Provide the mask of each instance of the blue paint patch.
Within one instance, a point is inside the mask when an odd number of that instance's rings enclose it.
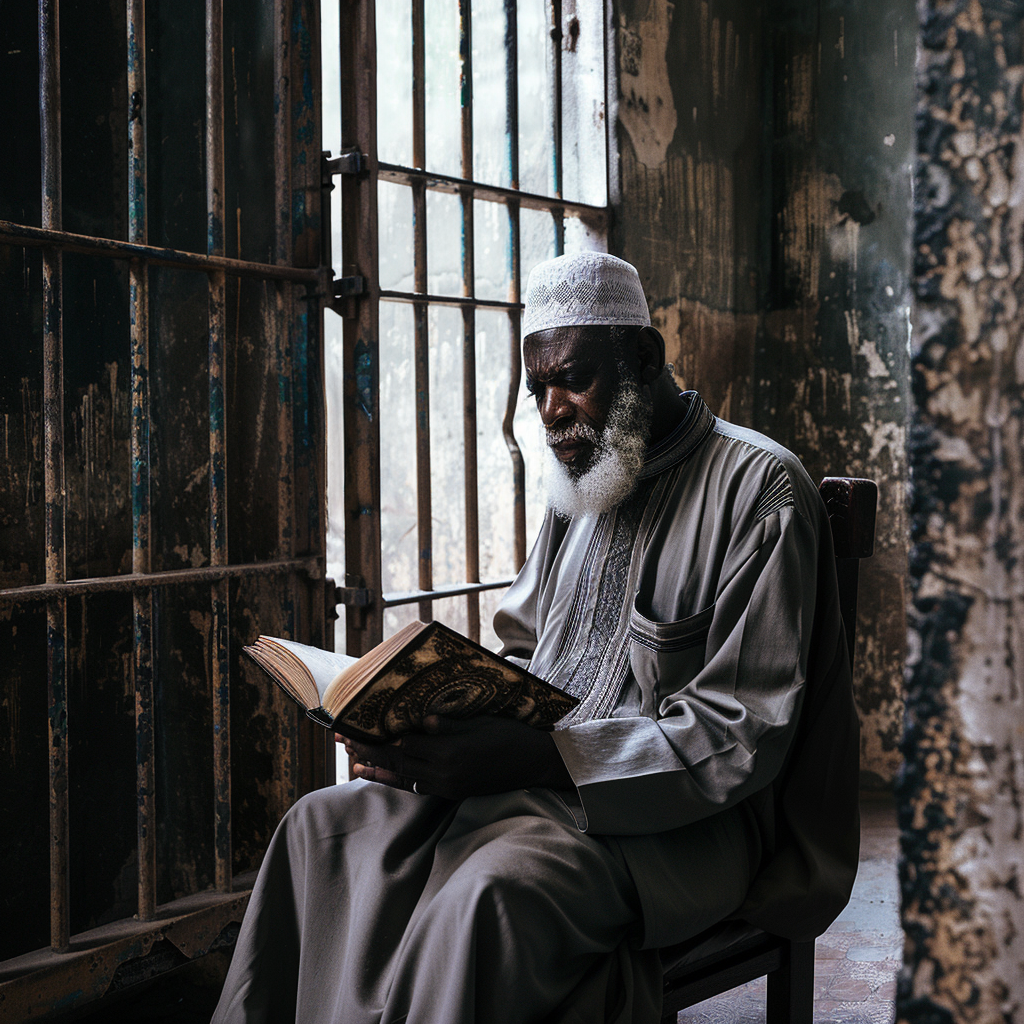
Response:
[[[211,432],[222,430],[224,425],[224,408],[223,395],[215,391],[211,392],[209,407],[210,427]]]
[[[370,348],[364,340],[360,339],[355,346],[354,357],[355,382],[359,405],[369,421],[373,421],[373,406],[375,369]]]
[[[50,1004],[53,1010],[68,1008],[76,1004],[84,995],[84,990],[79,989],[72,992],[67,993]]]

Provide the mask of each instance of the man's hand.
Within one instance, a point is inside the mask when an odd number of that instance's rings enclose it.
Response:
[[[509,719],[496,716],[481,716],[463,720],[430,716],[423,721],[423,731],[409,734],[388,743],[371,744],[340,736],[348,754],[355,759],[353,772],[356,777],[408,790],[416,783],[416,792],[457,800],[467,797],[536,786],[571,788],[573,784],[550,734]]]

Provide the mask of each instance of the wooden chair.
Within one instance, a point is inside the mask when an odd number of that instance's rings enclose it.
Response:
[[[674,1022],[680,1010],[766,975],[767,979],[766,1024],[811,1024],[813,1013],[814,941],[796,942],[776,936],[740,921],[726,921],[679,945],[662,950],[665,982],[662,1024]],[[835,551],[841,608],[852,669],[854,647],[859,560],[873,554],[877,487],[871,480],[832,477],[824,479],[818,489],[828,512]]]

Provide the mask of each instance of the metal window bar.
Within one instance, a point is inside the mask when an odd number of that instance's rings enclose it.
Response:
[[[561,199],[563,195],[563,132],[562,57],[561,0],[550,0],[551,27],[550,31],[553,73],[551,83],[552,87],[553,177],[553,193]],[[555,228],[555,250],[557,256],[564,253],[564,218],[561,210],[556,207],[553,211]]]
[[[133,654],[136,729],[138,890],[138,919],[145,921],[154,919],[156,911],[156,840],[154,702],[153,675],[153,593],[150,589],[132,592]],[[129,265],[132,422],[131,427],[132,516],[132,574],[146,576],[151,570],[150,448],[148,266],[144,260],[132,259]],[[144,246],[148,241],[146,196],[147,192],[145,88],[145,0],[130,0],[128,11],[128,71],[127,84],[130,134],[128,188],[128,241]]]
[[[378,193],[376,67],[376,12],[374,0],[364,0],[360,4],[340,4],[339,33],[341,152],[360,155],[365,165],[360,173],[341,174],[341,236],[344,242],[342,276],[367,282],[364,296],[343,301],[343,392],[345,497],[344,536],[347,583],[367,592],[367,604],[346,614],[346,648],[349,654],[363,654],[381,640],[383,629],[380,499],[379,309],[380,295],[378,272]],[[324,232],[325,244],[331,235]]]
[[[526,192],[519,189],[518,24],[516,0],[504,0],[506,70],[505,83],[508,188],[474,181],[473,174],[472,2],[459,0],[459,40],[462,150],[460,176],[436,173],[425,165],[424,0],[411,0],[412,42],[412,167],[383,162],[376,159],[376,68],[358,62],[360,55],[375,54],[375,4],[363,1],[350,26],[343,15],[340,27],[342,58],[342,151],[360,153],[365,164],[360,173],[344,173],[339,161],[333,162],[329,173],[342,174],[342,236],[357,273],[369,284],[346,323],[346,450],[372,457],[375,479],[366,479],[366,463],[347,458],[346,487],[354,499],[346,504],[346,561],[348,574],[368,596],[351,618],[347,641],[350,654],[365,651],[383,637],[383,610],[416,603],[420,619],[430,620],[435,599],[465,596],[469,636],[480,639],[479,594],[508,586],[512,579],[480,581],[479,494],[476,433],[476,309],[505,310],[508,318],[510,379],[502,430],[513,468],[513,554],[516,571],[526,560],[525,464],[513,427],[521,375],[520,335],[521,291],[520,209],[545,211],[552,216],[555,255],[564,252],[564,216],[577,217],[599,232],[607,231],[609,208],[563,199],[561,0],[549,0],[552,77],[553,196]],[[358,373],[357,356],[349,346],[362,345],[376,367],[378,338],[377,309],[381,300],[414,305],[414,325],[418,571],[418,590],[381,593],[380,532],[379,428],[366,422],[380,413],[374,375],[371,392],[355,393],[348,383]],[[428,308],[433,305],[461,308],[463,323],[463,438],[466,583],[434,584],[431,517]],[[379,289],[376,244],[376,186],[379,180],[409,186],[412,199],[414,290]],[[428,293],[426,192],[430,191],[459,195],[462,214],[461,295]],[[474,200],[496,202],[507,208],[509,292],[505,300],[475,298]],[[365,220],[372,212],[373,228]]]
[[[432,510],[430,442],[428,304],[420,299],[414,305],[414,357],[418,565],[419,588],[425,595],[433,589]],[[412,162],[417,168],[426,169],[425,84],[425,23],[424,0],[411,0],[412,31]],[[414,290],[418,296],[426,295],[428,286],[426,189],[424,180],[418,179],[412,186],[413,216]],[[433,616],[432,601],[424,598],[419,605],[419,618],[428,622]]]
[[[277,552],[290,560],[296,552],[297,531],[295,499],[297,462],[293,428],[290,419],[297,396],[292,387],[295,371],[293,352],[302,348],[301,334],[307,330],[305,322],[295,323],[289,315],[288,291],[291,286],[280,280],[271,281],[274,297],[274,350],[277,390],[281,400],[278,407]],[[289,3],[285,0],[274,0],[274,160],[275,194],[274,263],[280,266],[292,264],[295,254],[292,235],[291,167],[288,160],[293,127],[290,93],[291,67],[289,60]],[[295,636],[296,614],[293,578],[287,577],[281,582],[287,591],[282,595],[283,627],[288,635]],[[334,743],[325,743],[328,778],[335,776],[333,757]],[[282,755],[289,760],[294,757],[290,736],[282,736]],[[292,775],[289,795],[292,800],[299,795],[297,777]],[[322,247],[316,258],[322,264]]]
[[[51,948],[56,952],[66,951],[70,946],[68,850],[68,742],[66,658],[67,611],[64,595],[56,595],[47,602],[47,674],[48,678],[50,830],[50,888]],[[44,464],[46,583],[62,583],[66,577],[64,456],[62,254],[58,247],[43,249]],[[59,0],[39,0],[40,124],[42,156],[42,228],[60,232],[62,221]]]
[[[126,108],[128,112],[127,236],[124,241],[65,232],[62,218],[60,22],[59,0],[38,0],[41,226],[0,221],[0,245],[41,249],[43,274],[43,443],[45,580],[0,589],[0,608],[22,608],[39,601],[46,603],[50,950],[63,964],[88,955],[96,983],[102,986],[104,964],[128,962],[139,954],[123,947],[136,934],[152,934],[157,900],[154,704],[154,594],[158,589],[198,583],[209,585],[213,626],[209,668],[213,704],[215,885],[222,894],[231,891],[231,857],[228,626],[228,581],[276,577],[290,590],[298,580],[323,580],[323,557],[316,501],[309,501],[305,557],[296,557],[293,435],[291,333],[306,342],[310,312],[302,308],[279,332],[279,394],[284,395],[278,529],[280,558],[242,565],[229,565],[227,543],[225,381],[226,338],[224,304],[226,277],[269,281],[277,291],[279,308],[287,314],[293,288],[304,284],[313,303],[330,290],[330,267],[292,267],[293,213],[286,172],[293,144],[288,119],[289,76],[298,60],[290,35],[294,4],[278,0],[275,9],[278,26],[275,155],[280,221],[274,265],[224,256],[223,33],[222,0],[207,1],[207,183],[208,241],[206,254],[149,245],[146,200],[147,189],[145,0],[126,0]],[[122,921],[95,930],[82,950],[72,952],[69,889],[69,799],[68,742],[74,723],[68,721],[68,599],[120,592],[131,594],[131,681],[134,688],[138,864],[137,927],[126,930]],[[100,260],[122,260],[128,263],[131,557],[131,573],[67,580],[67,573],[62,272],[64,253],[81,253]],[[210,566],[153,572],[150,437],[149,269],[158,266],[205,271],[209,284]],[[101,993],[61,993],[54,962],[41,951],[16,958],[0,979],[0,1002],[36,1015],[51,997],[56,1005],[72,1005]],[[218,902],[196,895],[161,908],[162,923],[195,915],[199,935],[238,917],[244,896]],[[31,978],[38,969],[51,979],[41,990]],[[282,53],[292,51],[290,70]],[[303,434],[306,449],[315,439]]]
[[[463,334],[462,357],[463,391],[463,447],[464,463],[465,573],[468,584],[478,584],[480,579],[479,504],[478,500],[476,386],[476,319],[474,305],[467,304],[462,307]],[[461,173],[464,180],[473,180],[473,87],[472,64],[472,0],[459,0],[460,95],[461,99]],[[474,197],[471,189],[463,188],[459,191],[461,216],[462,256],[462,297],[471,299],[475,291],[475,268]],[[466,593],[467,634],[476,641],[480,639],[480,609],[479,590]]]
[[[525,465],[521,450],[515,437],[513,421],[521,379],[520,328],[521,303],[520,218],[520,202],[517,198],[508,203],[510,287],[509,294],[509,343],[510,373],[507,403],[501,430],[513,464],[513,491],[514,567],[517,572],[526,560]],[[516,0],[505,0],[506,33],[505,38],[506,60],[506,132],[509,181],[513,190],[519,190],[519,116],[518,93],[518,24]]]
[[[230,721],[230,687],[228,661],[228,595],[226,579],[210,584],[211,618],[210,671],[213,712],[214,782],[214,844],[215,886],[221,892],[231,891]],[[226,425],[225,421],[226,333],[225,305],[226,283],[224,272],[218,269],[209,275],[208,345],[209,349],[209,527],[210,565],[227,565]],[[206,152],[207,254],[224,256],[224,153],[223,0],[206,0]]]

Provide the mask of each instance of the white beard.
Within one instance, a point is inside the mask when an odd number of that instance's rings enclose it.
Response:
[[[546,471],[548,504],[558,516],[566,520],[605,512],[616,506],[633,491],[643,465],[649,437],[652,412],[650,399],[643,396],[635,381],[620,369],[622,383],[614,398],[603,430],[599,433],[591,427],[576,425],[563,432],[549,431],[546,458]],[[583,437],[595,445],[592,464],[580,474],[575,474],[555,456],[550,444],[567,436]]]

